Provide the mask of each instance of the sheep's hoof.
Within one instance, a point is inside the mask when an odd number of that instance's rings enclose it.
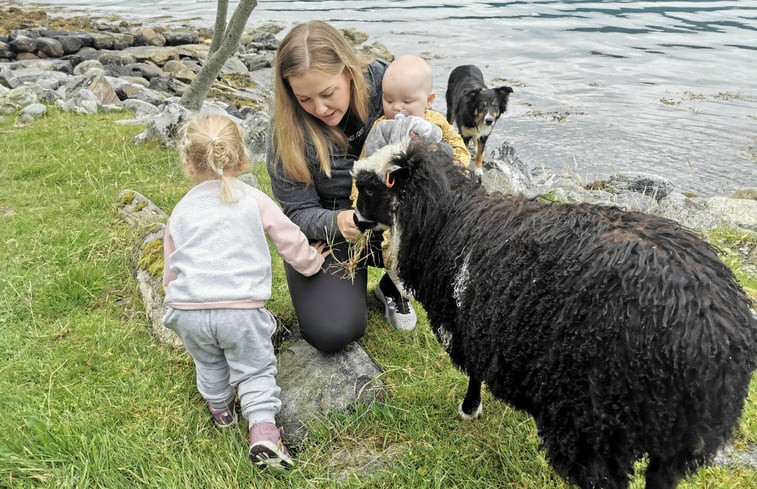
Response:
[[[459,413],[462,419],[468,421],[472,421],[476,419],[481,415],[482,411],[482,404],[480,401],[475,408],[472,413],[466,413],[463,408],[463,402],[460,403],[459,409]]]

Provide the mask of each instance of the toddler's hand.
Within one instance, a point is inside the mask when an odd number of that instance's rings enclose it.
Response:
[[[332,249],[330,248],[326,249],[327,244],[328,243],[319,241],[320,242],[315,242],[311,244],[311,245],[315,250],[325,258],[332,254]]]

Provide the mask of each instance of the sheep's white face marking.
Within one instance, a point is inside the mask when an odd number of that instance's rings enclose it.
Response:
[[[456,275],[453,285],[453,296],[459,309],[462,305],[462,300],[468,286],[470,276],[469,275],[469,265],[471,254],[469,251],[465,256],[463,263]]]
[[[355,162],[352,171],[353,178],[358,172],[365,171],[370,171],[376,174],[379,178],[383,179],[390,168],[391,161],[395,155],[405,151],[407,148],[409,139],[399,143],[387,145],[379,149],[370,156]]]

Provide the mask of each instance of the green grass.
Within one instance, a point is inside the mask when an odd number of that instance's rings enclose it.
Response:
[[[186,354],[157,343],[149,333],[136,288],[133,251],[140,233],[120,220],[113,206],[121,189],[134,188],[168,212],[191,184],[181,173],[175,152],[150,144],[136,145],[130,141],[142,128],[114,123],[128,114],[78,116],[51,111],[47,116],[26,127],[16,127],[12,116],[0,124],[0,412],[0,487],[99,488],[165,487],[208,488],[468,488],[566,488],[542,456],[531,418],[484,393],[484,417],[473,424],[459,421],[456,410],[467,384],[435,342],[422,310],[418,327],[412,332],[391,332],[374,307],[363,344],[385,371],[382,377],[392,393],[385,401],[315,424],[303,447],[297,452],[297,468],[284,474],[257,470],[246,458],[247,442],[244,426],[221,432],[212,427],[195,387],[193,365]],[[680,487],[722,489],[757,487],[757,473],[740,467],[704,469]],[[735,442],[739,446],[757,442],[757,387],[755,383]],[[287,320],[294,318],[280,262],[277,258],[271,311]],[[263,164],[257,163],[253,169],[264,190],[270,188]],[[727,256],[732,267],[740,269],[739,253]],[[741,240],[726,233],[718,239]],[[632,487],[642,487],[637,475]],[[741,277],[754,287],[754,279]]]

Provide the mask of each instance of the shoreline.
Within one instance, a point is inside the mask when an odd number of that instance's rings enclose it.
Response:
[[[44,103],[83,113],[93,113],[99,110],[133,110],[137,120],[156,118],[170,106],[177,106],[178,99],[199,71],[207,56],[211,29],[182,26],[147,26],[121,20],[116,23],[81,17],[62,18],[37,10],[31,12],[11,6],[0,10],[0,29],[12,31],[12,35],[0,35],[0,114],[21,111],[21,119],[28,122],[45,113]],[[621,205],[644,212],[669,212],[672,218],[694,228],[705,229],[721,219],[711,214],[725,213],[740,226],[757,232],[757,196],[757,189],[747,189],[729,198],[718,196],[704,198],[676,189],[671,181],[658,175],[629,171],[620,171],[606,179],[585,185],[561,174],[540,174],[520,161],[513,147],[506,142],[484,157],[493,176],[496,191],[503,174],[511,191],[526,191],[535,195],[553,193],[566,202],[579,201]],[[268,117],[266,108],[271,88],[271,66],[279,41],[276,36],[284,27],[271,23],[244,32],[238,50],[228,61],[206,99],[239,120],[251,124],[246,129],[254,133],[259,147]],[[391,61],[394,55],[379,42],[368,43],[368,33],[341,30],[357,49]],[[8,92],[24,92],[10,101]],[[262,152],[257,146],[252,153]]]

